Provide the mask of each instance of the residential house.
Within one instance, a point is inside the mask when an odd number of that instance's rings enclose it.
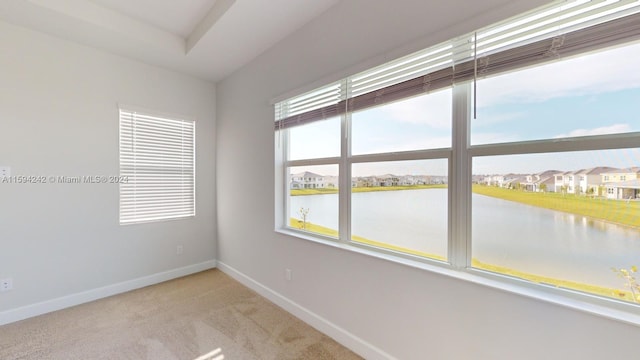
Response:
[[[602,188],[603,182],[603,178],[601,174],[612,171],[616,171],[617,169],[610,167],[603,166],[601,167],[595,167],[581,170],[576,172],[577,180],[576,188],[579,189],[579,194],[585,194],[591,196],[600,196],[604,195]]]
[[[601,173],[601,180],[606,190],[606,197],[610,199],[634,199],[638,197],[638,184],[640,177],[640,167],[630,167],[632,168],[616,169],[606,171]]]
[[[290,177],[290,189],[306,189],[327,188],[329,183],[328,178],[322,175],[311,172],[306,171],[301,173],[291,174]],[[333,182],[330,183],[333,184]]]
[[[400,179],[398,176],[390,174],[386,174],[384,175],[378,176],[377,179],[381,187],[399,186],[400,184]]]
[[[524,189],[528,191],[539,192],[555,192],[555,175],[561,172],[555,170],[548,170],[534,174],[527,175],[525,178],[525,182],[520,184]]]

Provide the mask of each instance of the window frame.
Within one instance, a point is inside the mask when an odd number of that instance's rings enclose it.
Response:
[[[350,121],[350,110],[341,115],[341,157],[319,159],[287,161],[285,152],[276,152],[276,169],[293,166],[317,165],[337,162],[340,168],[339,205],[339,240],[288,228],[279,220],[280,216],[288,217],[288,208],[277,205],[282,202],[287,203],[288,189],[286,180],[283,193],[276,192],[276,231],[311,240],[328,240],[330,244],[349,249],[365,249],[367,254],[435,271],[440,267],[451,271],[446,275],[467,278],[465,274],[481,277],[474,280],[484,283],[486,278],[494,286],[521,294],[526,293],[542,291],[544,295],[536,293],[535,297],[540,297],[567,305],[566,299],[580,300],[603,307],[640,315],[640,306],[618,300],[567,289],[559,289],[546,285],[536,284],[526,280],[472,267],[471,238],[472,165],[474,157],[534,154],[543,153],[559,153],[580,151],[637,148],[640,141],[640,132],[572,137],[562,141],[547,139],[471,145],[470,136],[474,97],[474,79],[467,79],[453,84],[452,121],[452,147],[448,148],[377,154],[371,154],[351,156],[349,147]],[[446,158],[449,162],[448,211],[448,253],[446,262],[369,246],[351,241],[350,225],[351,221],[351,165],[363,162],[438,159]],[[286,149],[287,131],[276,129],[276,149]],[[639,40],[618,41],[599,45],[598,50],[605,50],[617,45],[635,42]],[[571,55],[581,56],[589,53],[594,49],[586,49]],[[584,309],[590,306],[573,304],[576,308]],[[548,64],[546,60],[531,66]],[[282,179],[286,179],[288,175],[282,171]],[[515,67],[515,71],[526,67]],[[640,323],[640,317],[633,322]],[[555,296],[560,294],[560,300]]]

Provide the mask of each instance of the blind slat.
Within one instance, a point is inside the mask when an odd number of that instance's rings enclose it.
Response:
[[[466,35],[353,76],[340,83],[342,87],[340,95],[350,94],[350,98],[333,99],[330,104],[323,106],[322,98],[312,101],[314,95],[329,93],[328,88],[337,93],[336,84],[276,104],[276,130],[298,126],[342,115],[348,111],[356,111],[441,89],[459,82],[470,81],[476,76],[484,77],[583,53],[640,39],[640,0],[575,0],[557,2],[541,9],[478,31],[476,47],[473,35]],[[309,107],[294,106],[302,99]],[[290,105],[295,107],[296,113],[290,111]]]
[[[124,224],[191,217],[195,216],[195,122],[179,119],[172,119],[146,114],[142,114],[120,109],[120,176],[127,176],[128,182],[120,184],[120,223]]]

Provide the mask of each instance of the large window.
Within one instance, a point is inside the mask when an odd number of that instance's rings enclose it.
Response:
[[[535,11],[461,37],[276,104],[276,162],[283,194],[276,207],[285,214],[280,228],[406,258],[430,262],[499,279],[573,290],[624,303],[640,303],[640,286],[634,277],[640,262],[640,73],[636,69],[640,51],[640,1],[557,1]]]
[[[120,223],[125,224],[195,217],[195,125],[194,121],[129,110],[120,108],[120,175],[123,180],[120,184]]]

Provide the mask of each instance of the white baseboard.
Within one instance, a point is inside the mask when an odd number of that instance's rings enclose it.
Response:
[[[51,312],[67,308],[125,292],[160,283],[166,281],[185,276],[216,267],[217,264],[215,260],[208,261],[147,276],[74,294],[2,312],[0,312],[0,325],[3,325]]]
[[[219,261],[217,261],[217,268],[256,292],[292,314],[316,329],[321,332],[331,337],[343,345],[366,359],[375,359],[386,360],[395,358],[380,349],[318,315],[265,286],[235,269]]]

